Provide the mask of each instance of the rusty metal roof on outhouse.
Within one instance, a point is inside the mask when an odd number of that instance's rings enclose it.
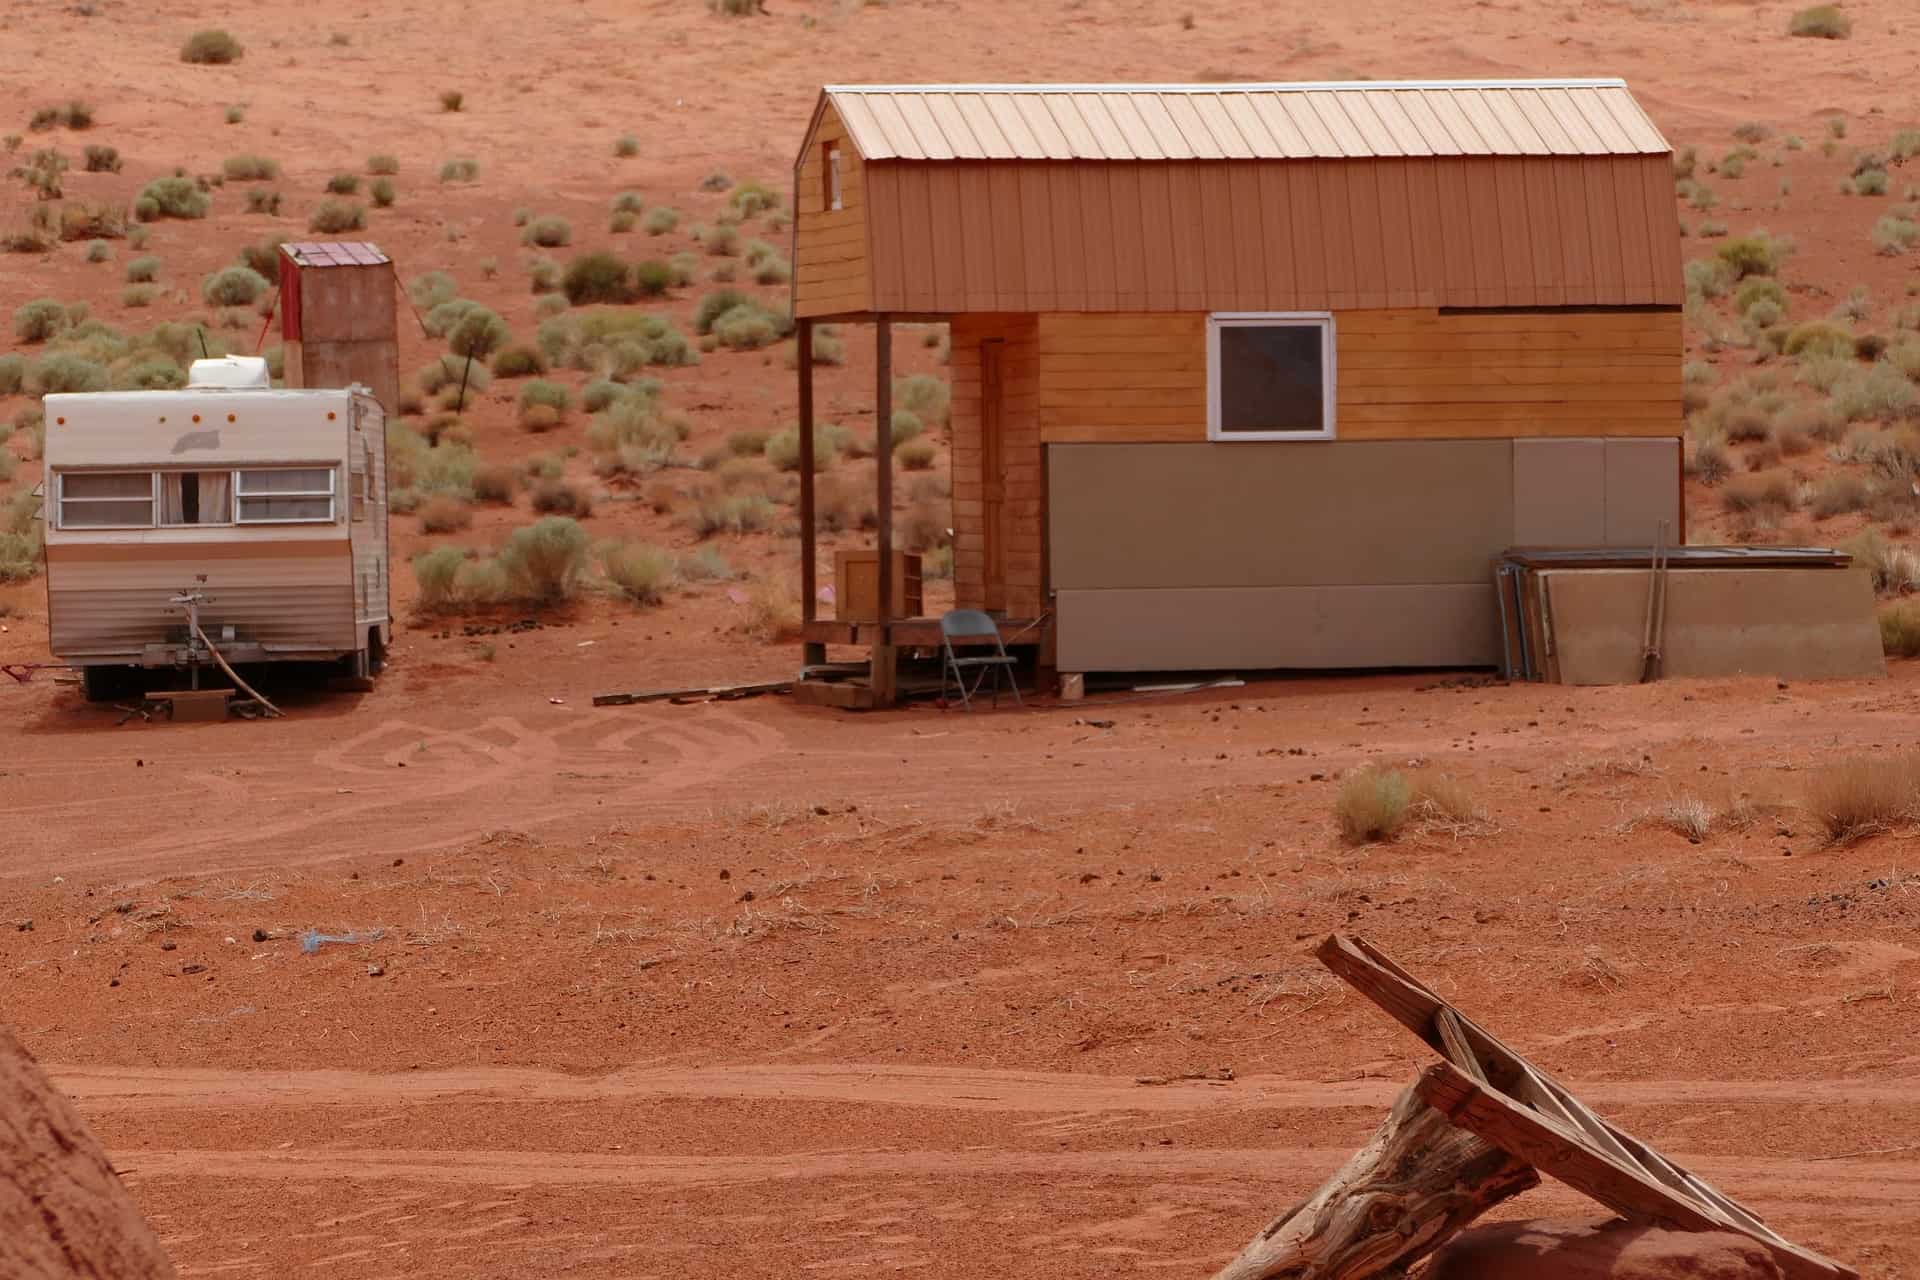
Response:
[[[298,266],[320,268],[346,266],[375,266],[388,264],[391,260],[372,242],[295,242],[282,244],[281,248]]]
[[[1658,154],[1672,149],[1620,79],[1153,85],[832,85],[824,89],[862,155],[868,160],[1148,160],[1319,159],[1451,156],[1597,156]]]

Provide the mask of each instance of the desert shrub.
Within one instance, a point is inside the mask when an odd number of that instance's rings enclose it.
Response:
[[[1724,295],[1732,285],[1732,273],[1724,263],[1717,259],[1692,259],[1683,266],[1683,277],[1687,293],[1706,299],[1715,299]]]
[[[365,225],[365,207],[357,202],[328,200],[322,202],[309,216],[308,225],[310,231],[323,234],[338,234],[346,231],[363,229]]]
[[[458,547],[440,546],[413,556],[412,564],[417,586],[417,603],[424,611],[435,612],[452,608],[457,603],[456,586],[461,571],[469,559],[467,553]]]
[[[696,499],[687,522],[696,536],[705,539],[722,533],[743,534],[761,531],[771,526],[777,514],[775,506],[764,494],[703,491]]]
[[[479,466],[474,471],[472,481],[472,492],[476,501],[502,505],[512,505],[518,488],[517,474],[512,467],[498,463]]]
[[[570,395],[564,385],[536,378],[523,385],[517,401],[523,410],[535,406],[544,406],[552,409],[557,416],[563,417],[570,404]]]
[[[756,303],[747,303],[733,308],[714,320],[711,331],[720,344],[735,350],[754,350],[770,345],[781,337],[776,318]]]
[[[1797,326],[1788,334],[1783,349],[1786,355],[1800,357],[1838,357],[1851,354],[1853,339],[1850,333],[1830,323],[1821,321],[1810,321]]]
[[[1857,361],[1876,361],[1887,351],[1888,341],[1883,335],[1872,333],[1855,335],[1853,343],[1853,355]]]
[[[620,158],[631,158],[639,153],[639,141],[635,135],[627,134],[617,138],[614,147],[614,154]]]
[[[1772,236],[1763,230],[1756,230],[1746,235],[1729,239],[1715,250],[1715,257],[1726,266],[1733,280],[1737,282],[1751,276],[1772,276],[1792,248],[1789,242]]]
[[[1908,599],[1885,606],[1879,613],[1878,620],[1884,653],[1889,656],[1910,658],[1920,656],[1920,601]]]
[[[1722,488],[1722,501],[1727,510],[1737,513],[1750,513],[1766,511],[1785,513],[1795,508],[1797,496],[1792,476],[1783,470],[1753,475],[1734,477]]]
[[[740,252],[740,237],[736,228],[721,223],[701,230],[697,233],[697,238],[707,253],[712,256],[732,258]]]
[[[595,303],[619,303],[631,300],[633,295],[627,265],[615,254],[602,251],[579,255],[567,264],[560,286],[570,302],[576,305]]]
[[[27,363],[24,357],[17,353],[0,354],[0,396],[7,396],[19,394],[24,390],[27,370]],[[1,437],[12,428],[0,428]]]
[[[561,288],[563,277],[563,270],[560,264],[553,258],[541,254],[527,263],[531,292],[536,294],[553,293]]]
[[[242,246],[239,255],[241,265],[256,272],[269,284],[277,284],[279,280],[280,258],[277,238],[271,237],[258,242]]]
[[[431,306],[421,319],[421,325],[430,337],[445,338],[463,316],[478,305],[470,299],[455,297]]]
[[[104,145],[90,144],[84,148],[84,167],[87,172],[99,172],[118,173],[122,166],[122,161],[117,148]]]
[[[238,105],[230,105],[224,110],[223,117],[227,125],[237,125],[243,122],[245,118],[245,109]]]
[[[240,154],[226,157],[222,166],[222,172],[229,181],[270,181],[279,178],[282,168],[277,160],[253,154]]]
[[[950,403],[950,390],[945,380],[928,374],[917,374],[896,380],[893,390],[893,397],[896,407],[909,410],[925,422],[941,425],[947,422]]]
[[[1841,843],[1859,839],[1915,817],[1920,811],[1920,755],[1907,752],[1848,757],[1812,768],[1806,780],[1803,801],[1804,808],[1818,822],[1831,842]]]
[[[479,168],[478,162],[471,157],[453,157],[443,162],[439,172],[439,179],[442,183],[461,182],[471,182],[477,179]]]
[[[374,175],[396,175],[400,170],[400,164],[397,157],[387,153],[377,153],[367,158],[366,165],[367,172]]]
[[[473,522],[473,515],[469,505],[450,495],[442,494],[427,499],[418,509],[422,531],[431,534],[440,534],[460,531],[470,528]]]
[[[223,29],[203,29],[193,33],[182,46],[180,56],[182,61],[195,64],[224,65],[239,61],[244,55],[244,48],[236,38]]]
[[[589,413],[598,413],[604,411],[628,394],[628,389],[617,382],[605,378],[592,380],[582,389],[581,400],[582,408]]]
[[[462,111],[464,104],[464,93],[457,90],[444,90],[439,95],[439,101],[444,112],[455,113]]]
[[[637,221],[637,216],[633,213],[622,211],[617,211],[609,215],[608,228],[610,234],[627,234],[633,230]]]
[[[747,218],[780,206],[780,197],[776,192],[759,182],[749,181],[734,188],[729,197],[729,204],[740,217]]]
[[[136,215],[143,221],[154,221],[160,218],[197,219],[206,217],[211,205],[210,197],[191,179],[181,176],[170,176],[153,180],[144,187],[135,202]]]
[[[1734,302],[1737,310],[1745,314],[1757,303],[1770,303],[1783,312],[1788,306],[1787,294],[1778,281],[1768,276],[1752,276],[1741,281],[1734,293]]]
[[[1897,213],[1889,213],[1877,218],[1871,233],[1871,239],[1878,253],[1891,256],[1907,253],[1920,238],[1920,222]]]
[[[12,316],[15,335],[24,343],[38,343],[47,341],[69,326],[68,313],[65,305],[53,299],[44,298],[31,301],[17,308]]]
[[[235,265],[209,275],[203,280],[202,293],[204,300],[215,306],[250,306],[271,288],[270,282],[258,272],[244,265]]]
[[[1773,417],[1764,403],[1749,399],[1742,399],[1723,406],[1718,416],[1724,436],[1728,443],[1746,443],[1770,440],[1774,432]]]
[[[1412,792],[1405,775],[1399,770],[1368,766],[1349,773],[1340,786],[1335,803],[1335,815],[1342,836],[1351,843],[1359,844],[1391,839],[1405,824],[1412,801]]]
[[[572,238],[571,223],[565,218],[554,216],[545,216],[532,220],[523,230],[522,243],[547,248],[555,248],[570,245]]]
[[[430,271],[414,278],[407,286],[408,296],[416,307],[430,309],[458,297],[458,287],[454,277],[443,271]]]
[[[450,352],[454,355],[484,361],[508,341],[510,333],[506,324],[498,315],[486,307],[475,305],[465,311],[453,324],[446,334]]]
[[[1851,179],[1851,190],[1853,194],[1868,196],[1881,196],[1886,194],[1890,179],[1884,169],[1873,167],[1861,171]]]
[[[390,179],[383,177],[375,179],[370,185],[369,194],[373,206],[377,208],[390,208],[396,200],[396,190]]]
[[[843,365],[845,358],[845,346],[829,326],[817,325],[812,330],[813,359],[819,364],[833,366]]]
[[[463,357],[447,353],[424,366],[416,375],[416,382],[424,395],[431,396],[446,392],[449,398],[456,396],[464,382],[468,395],[483,392],[491,385],[491,373],[484,363],[470,363]]]
[[[171,359],[161,355],[152,355],[117,367],[111,371],[111,383],[114,390],[149,390],[178,389],[184,387],[187,381],[187,372]]]
[[[584,518],[592,513],[592,502],[585,490],[560,478],[545,478],[537,481],[530,490],[529,497],[530,504],[535,511],[544,514]]]
[[[1852,28],[1851,19],[1835,4],[1828,3],[1813,6],[1796,11],[1789,19],[1788,34],[1797,37],[1843,39],[1850,36]]]
[[[938,452],[936,447],[932,442],[924,440],[911,440],[895,448],[895,457],[903,468],[910,471],[924,471],[932,468],[936,460]]]
[[[492,370],[497,376],[505,378],[531,377],[545,373],[547,369],[546,361],[538,349],[524,344],[517,344],[503,348],[493,359]]]
[[[656,259],[646,259],[635,264],[632,274],[634,291],[640,296],[650,298],[664,296],[675,283],[675,274],[669,265]]]
[[[770,250],[766,253],[750,256],[748,264],[749,273],[756,284],[773,285],[787,282],[791,277],[791,263],[783,256]]]
[[[596,551],[603,576],[626,599],[637,604],[650,605],[659,603],[675,578],[675,561],[670,553],[654,545],[630,540],[604,542]]]
[[[728,438],[727,443],[728,450],[736,457],[751,457],[764,456],[768,437],[768,432],[753,430],[734,431]],[[797,431],[795,447],[797,453]]]
[[[1915,403],[1916,395],[1913,384],[1889,364],[1876,363],[1870,366],[1849,368],[1834,385],[1831,394],[1831,404],[1836,414],[1845,422],[1891,417],[1905,412]]]
[[[641,221],[641,230],[652,237],[671,233],[678,226],[680,215],[676,209],[666,206],[656,206],[646,211]]]
[[[1817,519],[1824,519],[1861,510],[1866,504],[1869,496],[1867,484],[1862,477],[1851,471],[1829,473],[1817,484],[1808,504],[1808,510]]]
[[[1695,146],[1687,145],[1677,149],[1672,153],[1671,162],[1674,178],[1678,181],[1692,179],[1698,167],[1698,151]]]
[[[257,213],[278,216],[282,199],[280,192],[262,188],[255,188],[248,191],[246,197],[247,209],[248,213]]]
[[[1731,131],[1733,137],[1742,142],[1756,145],[1767,140],[1773,136],[1773,129],[1767,124],[1756,121],[1747,121],[1736,125]]]
[[[629,191],[624,191],[617,194],[610,203],[610,211],[614,213],[622,213],[639,214],[645,207],[642,197],[637,192]]]
[[[896,532],[899,544],[911,551],[924,552],[949,542],[949,508],[946,504],[916,503],[896,520]]]
[[[788,427],[766,439],[763,449],[764,456],[775,469],[783,472],[799,470],[800,462],[800,445],[798,427]],[[817,472],[825,470],[832,465],[837,453],[836,435],[822,425],[815,428],[813,470]]]
[[[42,357],[34,366],[33,382],[41,394],[103,391],[109,389],[110,381],[107,369],[103,364],[69,352],[55,352]]]
[[[721,551],[711,545],[699,547],[689,554],[680,558],[677,567],[677,575],[683,580],[689,582],[715,582],[730,581],[738,575]]]

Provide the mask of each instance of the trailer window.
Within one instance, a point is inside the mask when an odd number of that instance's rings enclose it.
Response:
[[[1332,317],[1327,313],[1235,314],[1208,317],[1208,438],[1215,440],[1275,440],[1328,439],[1334,436],[1334,338]]]
[[[238,520],[243,523],[292,522],[332,522],[335,518],[335,472],[333,468],[279,468],[238,471]]]
[[[154,474],[150,472],[122,473],[61,473],[58,478],[59,525],[64,528],[150,527],[154,524]]]
[[[232,474],[226,471],[206,472],[160,472],[160,525],[226,524],[232,521]]]

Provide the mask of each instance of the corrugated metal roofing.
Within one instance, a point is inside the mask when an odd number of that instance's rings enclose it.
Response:
[[[303,242],[285,243],[280,248],[301,267],[374,266],[386,264],[391,260],[372,242],[342,242]]]
[[[1602,156],[1664,153],[1672,149],[1620,79],[1376,82],[1170,85],[830,85],[823,90],[868,160],[1107,160],[1321,159],[1450,156]]]

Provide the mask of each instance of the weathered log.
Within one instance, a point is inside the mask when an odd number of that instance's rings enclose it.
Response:
[[[1363,1280],[1399,1274],[1494,1205],[1538,1184],[1537,1171],[1453,1123],[1419,1098],[1416,1083],[1401,1093],[1383,1124],[1354,1156],[1309,1198],[1262,1230],[1213,1280]]]
[[[54,1087],[27,1052],[5,1028],[0,1028],[0,1275],[10,1280],[172,1280],[176,1272],[104,1153],[66,1098]]]

